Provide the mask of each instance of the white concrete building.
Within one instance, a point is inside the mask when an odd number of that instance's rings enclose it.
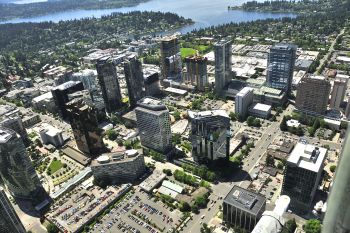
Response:
[[[340,109],[340,106],[344,100],[347,88],[347,81],[338,79],[334,81],[333,88],[331,93],[330,108],[335,109]]]
[[[248,108],[253,102],[254,96],[253,89],[248,87],[244,87],[236,96],[235,101],[235,113],[239,115],[239,117],[245,118],[247,114],[248,110]]]
[[[271,109],[272,109],[271,105],[262,104],[260,103],[255,103],[257,104],[253,104],[249,109],[249,115],[250,115],[261,118],[268,119],[271,114]]]
[[[59,147],[63,145],[64,144],[64,140],[62,134],[62,130],[56,128],[46,123],[43,123],[39,130],[39,132],[41,139],[44,144],[49,144],[49,143],[55,146],[55,147]]]

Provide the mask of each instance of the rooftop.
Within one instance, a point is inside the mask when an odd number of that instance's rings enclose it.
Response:
[[[60,85],[53,88],[52,90],[60,90],[62,91],[72,87],[82,82],[78,81],[69,81],[67,82],[66,82]]]
[[[263,103],[258,103],[254,105],[253,110],[263,111],[266,112],[270,111],[272,107],[270,106],[272,105],[261,104]]]
[[[236,95],[239,96],[243,97],[247,95],[248,93],[253,91],[253,89],[249,87],[245,87]]]
[[[290,155],[288,159],[288,163],[293,164],[298,167],[318,173],[320,170],[322,166],[325,159],[327,153],[327,149],[326,148],[318,147],[315,146],[310,144],[298,143]]]
[[[261,209],[265,208],[265,205],[266,201],[265,197],[261,195],[242,188],[238,186],[234,186],[225,198],[224,202],[228,204],[236,207],[244,211],[254,215],[259,215],[257,214],[263,210]]]
[[[137,157],[143,155],[136,150],[126,150],[128,151],[119,152],[107,153],[100,156],[95,160],[94,159],[91,163],[91,166],[96,166],[109,164],[120,163],[128,162],[133,160]]]
[[[161,100],[151,97],[146,97],[138,101],[138,106],[144,108],[155,111],[166,110],[168,109],[166,107]]]
[[[6,128],[0,128],[0,143],[5,143],[9,141],[14,134],[14,131],[11,130]]]
[[[205,111],[197,112],[189,110],[188,113],[189,117],[193,119],[194,118],[200,118],[216,116],[220,116],[224,117],[229,118],[229,117],[225,110],[215,110]]]

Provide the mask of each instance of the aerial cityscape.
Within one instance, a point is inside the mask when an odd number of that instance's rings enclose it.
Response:
[[[0,0],[0,233],[198,233],[350,233],[350,142],[348,127],[350,116],[350,0],[283,1],[179,0]]]

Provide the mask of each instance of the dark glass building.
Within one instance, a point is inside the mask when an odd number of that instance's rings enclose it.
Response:
[[[0,174],[3,181],[5,185],[9,191],[13,196],[17,198],[28,199],[38,199],[38,195],[41,195],[43,190],[42,186],[28,155],[24,144],[22,140],[18,134],[13,130],[2,127],[0,127]]]
[[[296,58],[296,54],[297,46],[290,44],[286,44],[280,43],[282,44],[277,44],[271,47],[270,52],[268,57],[267,78],[267,85],[273,88],[284,90],[289,94],[291,90],[292,83],[293,77],[293,72]]]
[[[105,57],[98,60],[96,66],[97,71],[98,75],[98,79],[101,90],[105,105],[106,110],[108,113],[112,113],[116,111],[122,107],[122,97],[118,80],[115,65],[110,57]]]
[[[225,198],[223,202],[223,221],[233,226],[239,227],[245,229],[249,232],[253,230],[256,224],[257,224],[263,213],[265,211],[266,201],[265,197],[261,195],[242,188],[238,186],[234,186]]]
[[[0,233],[25,233],[26,231],[24,227],[14,209],[10,201],[7,197],[2,187],[0,187]]]
[[[81,99],[75,99],[68,103],[67,104],[67,110],[69,114],[69,118],[78,149],[89,157],[93,157],[103,152],[105,147],[103,142],[102,131],[98,127],[98,123],[96,110],[92,106],[88,105]]]
[[[135,107],[138,101],[143,98],[145,93],[144,80],[142,69],[142,63],[134,56],[128,58],[126,62],[124,62],[124,70],[127,86],[129,98],[129,102],[131,107]]]
[[[84,90],[84,87],[82,82],[78,81],[70,81],[55,87],[51,90],[54,101],[57,108],[58,113],[63,119],[67,119],[66,103],[70,101],[68,95],[80,91]]]
[[[190,137],[192,144],[192,154],[193,158],[196,162],[203,163],[220,159],[220,158],[227,159],[229,158],[230,140],[230,119],[226,112],[222,110],[214,110],[210,111],[197,112],[189,111],[188,113],[191,123],[191,128]]]

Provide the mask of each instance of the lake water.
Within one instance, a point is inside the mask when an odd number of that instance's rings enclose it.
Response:
[[[240,10],[234,10],[230,11],[226,9],[229,6],[240,5],[247,0],[152,0],[133,7],[126,7],[115,9],[91,10],[75,10],[28,18],[21,18],[8,21],[2,23],[40,22],[47,21],[57,22],[63,20],[69,20],[90,17],[99,17],[110,14],[114,12],[121,12],[123,13],[133,11],[153,11],[172,12],[184,17],[194,19],[195,24],[181,28],[180,32],[185,33],[197,29],[205,27],[212,26],[233,22],[243,22],[252,21],[260,19],[288,17],[295,17],[295,14],[289,13],[279,13],[257,12],[247,12]]]

